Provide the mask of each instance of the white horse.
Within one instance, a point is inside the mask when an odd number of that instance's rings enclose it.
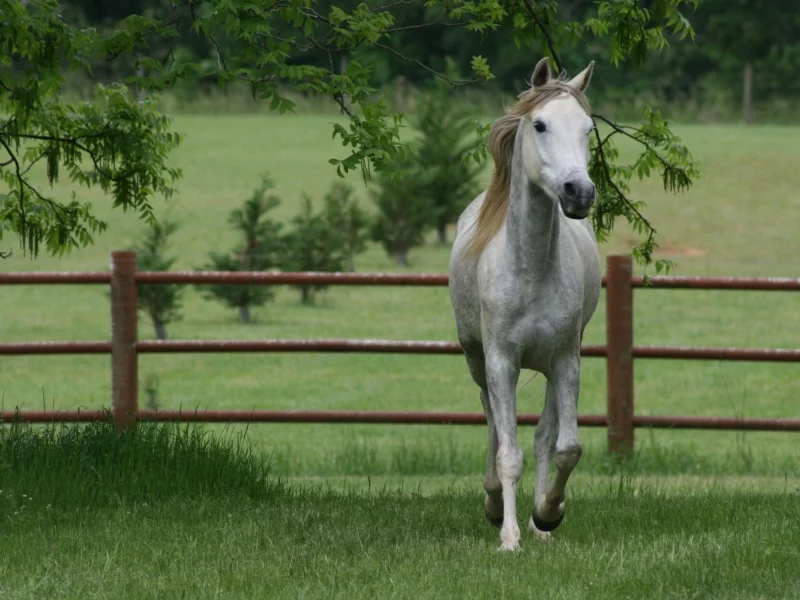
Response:
[[[516,490],[524,462],[516,431],[516,387],[521,367],[543,373],[547,380],[545,403],[535,433],[534,450],[537,474],[533,513],[528,527],[537,537],[548,538],[564,517],[566,481],[582,455],[577,429],[577,406],[580,378],[580,348],[584,330],[595,310],[602,286],[596,238],[587,216],[595,200],[595,187],[587,173],[590,136],[594,128],[584,93],[591,79],[594,62],[572,80],[552,77],[547,57],[538,63],[531,78],[531,88],[494,124],[488,142],[496,166],[488,189],[471,203],[459,219],[450,264],[450,294],[455,313],[458,334],[473,379],[478,386],[488,425],[488,461],[484,484],[486,517],[500,529],[501,550],[517,550],[520,538],[516,509]],[[554,459],[558,472],[548,487],[549,463]]]

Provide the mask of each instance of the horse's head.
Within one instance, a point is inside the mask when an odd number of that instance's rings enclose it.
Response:
[[[575,219],[584,219],[595,201],[595,187],[588,174],[589,142],[594,124],[588,113],[588,105],[584,93],[589,84],[594,66],[593,62],[579,74],[569,81],[552,77],[548,59],[544,58],[537,64],[531,79],[531,89],[522,96],[529,95],[533,101],[532,109],[521,117],[518,134],[522,136],[522,155],[524,167],[528,178],[546,192],[554,201],[558,200],[565,216]]]

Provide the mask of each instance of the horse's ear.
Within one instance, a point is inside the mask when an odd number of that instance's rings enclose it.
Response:
[[[583,92],[588,88],[594,68],[594,61],[591,61],[586,69],[569,81],[569,85],[581,92]]]
[[[543,57],[537,64],[531,78],[531,86],[534,88],[539,87],[547,83],[552,77],[550,69],[548,57]]]

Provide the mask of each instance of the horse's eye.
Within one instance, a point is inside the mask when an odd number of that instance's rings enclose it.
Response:
[[[536,120],[538,121],[534,121],[534,127],[536,132],[541,133],[545,132],[546,131],[546,127],[544,123],[540,121]]]

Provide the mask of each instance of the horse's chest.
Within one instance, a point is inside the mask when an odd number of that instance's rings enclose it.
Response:
[[[517,318],[506,324],[509,340],[519,347],[522,366],[529,368],[541,368],[548,364],[551,358],[561,350],[571,348],[580,337],[581,321],[580,307],[565,303],[557,306],[551,302],[545,303],[531,299],[517,310]]]
[[[571,310],[567,311],[555,310],[551,307],[541,307],[531,306],[517,321],[513,328],[515,336],[522,340],[534,341],[539,340],[546,345],[569,336],[578,328],[579,312]]]

